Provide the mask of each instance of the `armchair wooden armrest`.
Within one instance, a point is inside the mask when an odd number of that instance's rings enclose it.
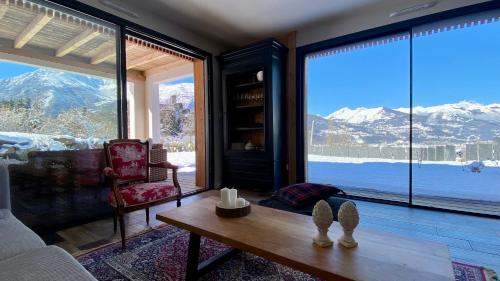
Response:
[[[178,166],[174,165],[167,161],[163,162],[153,163],[149,163],[149,167],[157,167],[161,168],[172,169],[172,178],[174,185],[178,190],[178,195],[180,198],[181,194],[181,189],[180,185],[178,181],[177,174]]]
[[[155,167],[162,168],[171,169],[175,171],[178,169],[178,166],[174,165],[167,161],[163,162],[154,163],[150,162],[149,164],[149,167]]]

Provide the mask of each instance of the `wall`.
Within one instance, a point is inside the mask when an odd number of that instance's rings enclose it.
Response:
[[[407,1],[385,1],[385,3],[380,3],[374,4],[369,7],[364,6],[363,10],[357,10],[337,18],[324,22],[299,29],[297,33],[297,47],[361,31],[390,24],[393,23],[431,14],[488,1],[482,0],[440,0],[437,5],[429,9],[393,18],[389,18],[389,14],[395,11],[416,5],[427,1],[417,0],[411,0]]]

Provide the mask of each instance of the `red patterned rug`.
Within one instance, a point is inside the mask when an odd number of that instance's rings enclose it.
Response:
[[[189,233],[185,231],[172,226],[164,226],[133,237],[127,240],[127,249],[123,251],[120,242],[105,246],[78,257],[77,260],[96,278],[101,281],[110,280],[138,280],[143,281],[166,280],[170,281],[183,280],[186,264]],[[281,280],[286,281],[301,280],[320,280],[309,275],[264,259],[248,253],[241,253],[223,264],[217,269],[203,276],[200,280],[214,281],[225,280],[257,280],[262,281]],[[494,273],[481,267],[453,262],[456,281],[492,281],[497,280]],[[226,249],[225,245],[209,239],[201,238],[200,261],[204,260]]]

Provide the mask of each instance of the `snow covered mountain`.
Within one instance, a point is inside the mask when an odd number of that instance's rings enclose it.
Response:
[[[494,104],[484,105],[476,102],[462,101],[457,103],[426,107],[413,107],[413,139],[416,144],[456,144],[478,140],[493,140],[500,137],[500,104]],[[313,143],[318,144],[332,142],[378,144],[384,143],[391,144],[407,144],[409,139],[410,109],[406,108],[391,109],[383,107],[373,108],[360,107],[355,109],[345,108],[340,109],[324,117],[316,115],[308,115],[308,129],[314,121],[313,134]]]
[[[61,71],[45,69],[39,69],[32,72],[26,73],[11,78],[0,79],[0,101],[19,100],[29,100],[33,103],[40,103],[46,109],[45,113],[53,116],[73,108],[86,107],[90,110],[99,110],[104,107],[108,108],[110,104],[116,104],[116,81],[111,79],[102,79],[91,76]]]
[[[175,103],[182,103],[186,109],[193,111],[194,107],[194,83],[178,83],[180,84],[166,85],[160,85],[159,90],[159,94],[160,104],[169,104],[175,100]]]

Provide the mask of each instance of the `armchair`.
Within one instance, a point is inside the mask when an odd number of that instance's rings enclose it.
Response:
[[[148,141],[142,142],[139,140],[121,139],[119,140],[114,140],[104,144],[107,166],[104,170],[104,174],[111,180],[111,190],[108,196],[108,201],[114,212],[114,231],[117,232],[117,219],[119,220],[122,243],[122,247],[125,248],[125,235],[124,214],[130,212],[142,209],[146,209],[146,220],[149,225],[149,208],[170,201],[177,200],[177,207],[181,206],[181,188],[177,179],[177,167],[168,162],[150,163],[150,145]],[[172,178],[173,184],[170,184],[165,181],[159,182],[150,182],[149,177],[149,169],[152,167],[170,169],[172,170]]]

